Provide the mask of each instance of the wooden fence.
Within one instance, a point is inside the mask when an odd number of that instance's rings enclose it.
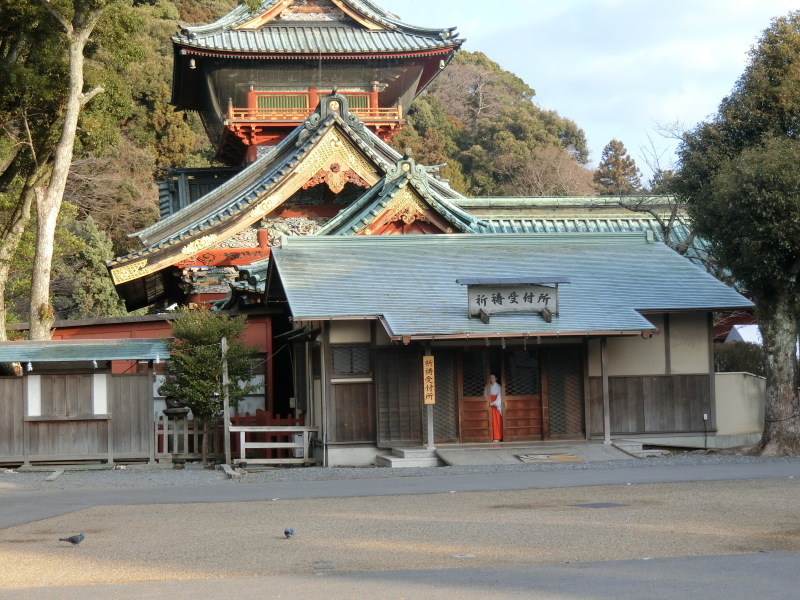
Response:
[[[304,428],[302,419],[290,415],[284,416],[274,416],[265,411],[259,410],[254,414],[234,415],[231,419],[231,455],[244,456],[243,450],[249,450],[246,462],[257,464],[309,463],[308,454],[309,434],[315,428]],[[155,456],[158,461],[175,460],[199,460],[201,456],[203,434],[203,427],[192,419],[168,419],[161,415],[156,418],[155,427]],[[224,428],[221,418],[210,428],[209,457],[218,458],[222,455],[224,446],[223,442]],[[300,444],[293,437],[304,430],[309,430]],[[300,461],[294,452],[302,450]],[[302,431],[295,431],[299,427]]]
[[[110,463],[121,460],[153,460],[151,426],[153,410],[152,379],[150,374],[113,375],[100,373],[47,373],[20,377],[0,377],[0,464],[23,464],[51,462],[101,461]]]

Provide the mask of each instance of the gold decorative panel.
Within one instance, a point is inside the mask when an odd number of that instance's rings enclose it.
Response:
[[[214,234],[209,234],[194,241],[181,248],[181,253],[185,255],[193,255],[212,246],[218,240],[218,236]]]
[[[370,185],[374,185],[379,178],[375,168],[369,163],[349,140],[335,129],[332,129],[326,133],[309,154],[298,166],[297,172],[301,179],[308,180],[315,176],[320,170],[331,171],[331,165],[337,162],[341,171],[351,170]]]
[[[150,273],[152,270],[147,268],[147,259],[111,270],[112,281],[116,285],[137,279]]]
[[[284,200],[283,194],[272,194],[257,204],[250,212],[248,221],[251,223],[261,219],[278,207]],[[292,190],[293,193],[296,190]]]

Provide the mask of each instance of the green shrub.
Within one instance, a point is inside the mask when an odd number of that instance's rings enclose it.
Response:
[[[714,360],[716,372],[747,372],[761,376],[765,375],[763,348],[760,345],[752,343],[739,341],[716,344],[714,347]]]

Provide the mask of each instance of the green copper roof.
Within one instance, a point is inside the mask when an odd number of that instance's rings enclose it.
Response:
[[[366,236],[342,236],[286,239],[282,248],[275,248],[272,253],[294,320],[373,318],[382,320],[391,336],[417,338],[450,337],[605,335],[638,333],[656,329],[642,313],[753,308],[750,301],[661,243],[648,242],[644,234],[598,234],[504,235]],[[559,285],[559,314],[549,324],[538,314],[523,313],[492,315],[489,324],[468,316],[467,290],[455,281],[476,278],[527,278],[532,277],[567,277],[571,283]]]
[[[454,28],[436,29],[416,26],[404,23],[372,2],[355,0],[342,0],[347,7],[380,25],[383,29],[373,30],[365,28],[332,5],[333,12],[303,15],[304,20],[288,20],[278,17],[255,29],[235,29],[255,16],[273,9],[281,0],[265,0],[259,9],[252,13],[242,4],[214,23],[199,26],[183,28],[173,41],[183,47],[208,52],[212,51],[252,54],[371,54],[423,52],[458,48],[464,40],[458,38]]]
[[[418,165],[407,155],[388,168],[383,179],[350,205],[330,220],[316,235],[352,235],[360,233],[370,226],[376,216],[380,215],[387,206],[408,186],[412,187],[432,211],[452,226],[452,231],[468,233],[480,233],[487,228],[487,224],[474,217],[460,208],[435,186],[431,185],[432,178],[422,165]]]
[[[169,356],[168,339],[115,339],[113,340],[64,340],[0,342],[0,362],[60,362],[124,360],[166,360]]]

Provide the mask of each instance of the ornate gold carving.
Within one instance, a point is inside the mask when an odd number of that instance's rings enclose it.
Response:
[[[330,164],[330,170],[321,169],[301,187],[307,189],[323,183],[327,184],[331,191],[337,194],[340,193],[348,182],[366,188],[370,187],[369,183],[352,170],[341,171],[341,166],[337,163]]]
[[[131,264],[114,269],[111,270],[112,281],[116,285],[137,279],[150,273],[152,270],[147,268],[147,259],[145,259]]]
[[[188,255],[192,255],[197,253],[210,247],[218,240],[218,236],[214,234],[209,234],[194,241],[181,248],[181,254]]]
[[[375,167],[369,163],[347,138],[334,129],[330,129],[323,137],[305,159],[300,164],[297,171],[301,178],[309,179],[318,175],[320,170],[330,171],[333,163],[339,164],[340,171],[351,171],[367,184],[363,187],[372,187],[379,179]]]
[[[334,100],[330,102],[329,106],[330,110],[334,111],[338,111],[340,108],[340,102],[336,100]]]
[[[391,202],[387,208],[394,213],[392,221],[402,219],[406,224],[410,224],[417,220],[428,222],[429,220],[420,199],[407,188]]]
[[[249,220],[251,223],[262,218],[268,214],[284,201],[283,194],[274,194],[269,196],[256,205],[250,212],[250,216]]]

